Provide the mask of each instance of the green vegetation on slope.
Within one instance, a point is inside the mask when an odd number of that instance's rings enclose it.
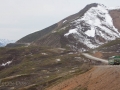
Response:
[[[120,44],[120,39],[116,39],[116,40],[111,41],[105,44],[101,45],[98,49],[101,49],[106,47],[110,47],[114,45]]]
[[[12,60],[12,62],[11,64],[4,67],[0,67],[0,85],[1,83],[0,89],[6,90],[11,88],[15,88],[10,90],[44,90],[45,88],[63,81],[64,80],[73,76],[73,75],[77,75],[81,73],[83,73],[89,70],[90,68],[88,62],[84,63],[84,60],[79,53],[76,53],[72,51],[62,48],[54,48],[44,47],[32,46],[28,46],[30,47],[8,48],[0,48],[0,63],[6,62]],[[7,86],[6,84],[7,82]]]

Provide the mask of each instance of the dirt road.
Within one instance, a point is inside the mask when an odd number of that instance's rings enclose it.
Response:
[[[105,65],[103,66],[96,66],[94,67],[89,71],[85,73],[74,77],[65,81],[64,81],[61,83],[55,86],[53,86],[47,89],[48,90],[80,90],[80,88],[87,88],[83,90],[120,90],[120,66],[115,66]]]
[[[81,54],[88,58],[93,60],[100,61],[106,64],[108,64],[108,60],[98,58],[90,55],[86,53],[83,53]]]

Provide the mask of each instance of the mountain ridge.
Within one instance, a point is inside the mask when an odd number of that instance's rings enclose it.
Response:
[[[82,11],[83,13],[88,10],[90,7],[92,7],[92,5],[94,6],[96,6],[97,4],[96,3],[93,3],[93,4],[87,5],[85,9],[79,11],[78,13],[71,15],[58,22],[58,23],[56,23],[50,26],[49,26],[46,28],[39,31],[38,31],[25,36],[26,36],[17,41],[17,43],[31,43],[33,41],[39,38],[37,37],[35,39],[32,40],[26,40],[26,38],[31,38],[32,36],[30,36],[30,35],[34,34],[34,37],[36,34],[39,34],[42,33],[43,31],[49,31],[50,32],[53,31],[55,28],[58,29],[60,27],[61,27],[63,22],[65,23],[66,18],[67,19],[67,21],[71,21],[74,18],[78,17],[78,16],[82,16],[82,15],[80,15]],[[42,35],[40,37],[42,37]],[[50,30],[50,31],[49,30]],[[46,35],[46,34],[45,34]]]
[[[68,47],[72,49],[77,50],[77,49],[81,51],[87,50],[93,48],[95,48],[103,44],[120,37],[120,31],[119,27],[117,30],[116,25],[117,27],[119,26],[120,28],[120,25],[116,24],[115,22],[116,22],[114,17],[116,17],[114,14],[114,11],[119,11],[119,9],[115,10],[113,9],[111,10],[102,4],[94,3],[88,5],[77,13],[67,17],[55,24],[49,27],[42,30],[28,35],[17,41],[17,43],[22,43],[20,42],[27,43],[31,43],[31,45],[47,46],[54,47]],[[31,41],[26,41],[26,39],[28,39]],[[120,15],[120,13],[117,13],[117,15]],[[111,14],[112,12],[113,14]],[[120,22],[119,20],[118,22]],[[37,34],[37,38],[36,36]],[[36,39],[33,39],[34,38]]]

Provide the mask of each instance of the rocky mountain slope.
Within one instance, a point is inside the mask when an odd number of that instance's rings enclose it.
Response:
[[[114,80],[119,76],[119,66],[114,68],[110,67],[104,67],[105,65],[100,68],[95,68],[91,69],[92,66],[102,65],[104,64],[99,61],[91,60],[85,57],[79,52],[72,51],[68,49],[62,48],[38,47],[40,46],[29,46],[27,47],[14,47],[10,48],[2,47],[0,49],[0,90],[46,90],[47,87],[48,89],[49,90],[58,90],[62,88],[67,87],[71,88],[71,90],[77,90],[87,88],[87,89],[91,88],[91,87],[87,87],[87,85],[93,85],[92,88],[97,88],[100,84],[100,88],[104,86],[102,83],[105,83],[106,88],[108,89],[111,84],[111,83],[105,81],[113,80],[110,82],[115,81],[113,82],[118,84],[119,80]],[[114,40],[114,44],[113,41],[106,44],[102,46],[103,47],[96,50],[101,51],[105,51],[107,47],[115,50],[116,50],[115,45],[119,47],[119,40]],[[118,89],[117,87],[113,87],[113,90]],[[71,87],[71,82],[74,87],[72,89]],[[63,81],[67,82],[68,80],[70,83],[64,83]],[[96,87],[94,87],[94,84],[99,85]],[[98,77],[97,81],[94,76]],[[86,81],[84,82],[80,82],[85,80],[80,79],[85,79]],[[116,55],[120,55],[119,51]],[[91,76],[89,80],[89,75],[90,77],[92,72],[92,78]],[[111,52],[110,56],[114,55]],[[116,78],[111,78],[111,76],[113,77],[115,76]],[[83,84],[86,86],[79,86]],[[108,76],[107,80],[104,79]],[[114,72],[118,71],[117,72],[117,73]],[[104,74],[105,76],[102,75]],[[82,76],[83,78],[80,77]],[[98,82],[97,84],[95,83]],[[69,89],[64,89],[67,90]]]
[[[120,24],[119,26],[120,21],[119,18],[120,14],[119,9],[110,9],[105,6],[101,4],[94,3],[88,5],[80,11],[77,13],[68,17],[53,25],[45,29],[31,34],[24,37],[17,42],[18,43],[30,43],[33,45],[45,46],[56,47],[66,47],[70,48],[74,50],[84,51],[93,48],[95,48],[103,44],[120,37]]]
[[[53,86],[45,90],[119,90],[120,86],[120,82],[119,84],[120,78],[119,79],[120,75],[120,66],[97,66],[95,67],[91,70],[81,75],[79,75],[65,81],[64,81],[61,83],[57,85],[53,85]]]
[[[120,56],[120,39],[115,39],[117,40],[114,40],[102,45],[99,47],[95,49],[93,49],[91,53],[92,53],[92,55],[97,57],[107,59],[112,56]]]

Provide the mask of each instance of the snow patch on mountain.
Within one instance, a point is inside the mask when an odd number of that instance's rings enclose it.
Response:
[[[67,22],[67,20],[64,20],[63,23]]]
[[[70,29],[68,33],[67,33],[63,35],[68,37],[71,33],[75,39],[76,38],[77,41],[78,39],[78,42],[82,42],[84,44],[88,47],[90,48],[94,48],[99,46],[104,43],[112,40],[116,40],[115,39],[120,37],[120,34],[116,28],[114,27],[112,18],[111,17],[109,13],[108,8],[103,5],[98,4],[98,6],[97,7],[93,7],[88,10],[83,16],[77,19],[72,22],[71,23],[71,27],[73,24],[75,28],[74,29]],[[106,42],[103,42],[97,39],[98,36],[104,40]],[[92,41],[91,39],[92,37]]]
[[[89,30],[85,32],[85,34],[91,37],[94,37],[95,35],[95,29],[91,30]]]
[[[74,29],[68,30],[70,31],[63,36],[68,36],[70,34],[78,33],[76,28]]]
[[[119,10],[120,8],[120,6],[116,7],[109,7],[108,10]]]
[[[4,66],[8,65],[12,63],[12,61],[9,61],[5,63],[2,63],[0,66]]]

